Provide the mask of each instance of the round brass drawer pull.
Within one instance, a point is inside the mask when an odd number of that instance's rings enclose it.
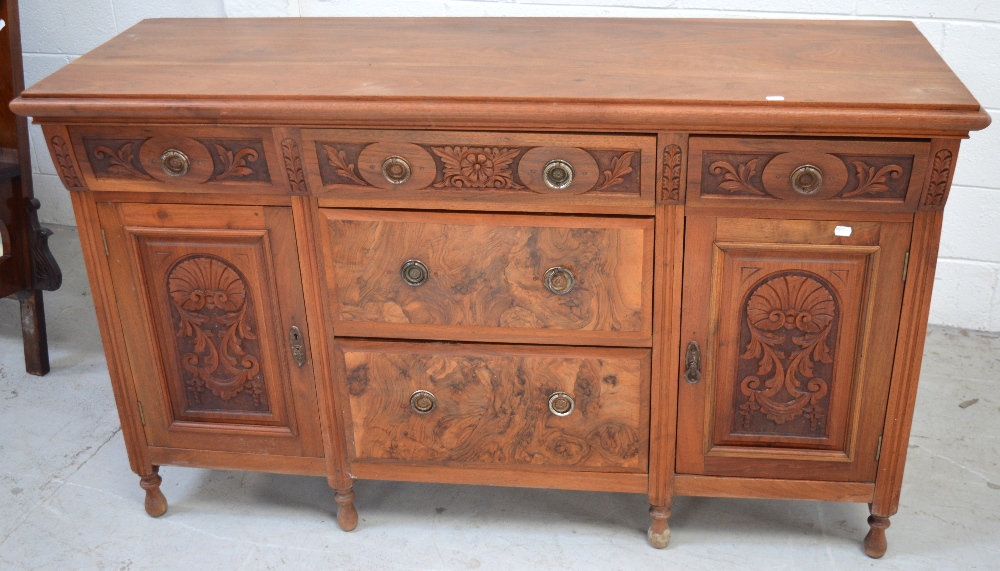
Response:
[[[165,174],[174,177],[179,177],[185,175],[188,171],[190,167],[190,162],[188,157],[182,151],[175,149],[167,149],[161,156],[161,165]]]
[[[567,162],[560,159],[556,159],[548,162],[543,169],[543,181],[549,187],[557,190],[567,188],[572,182],[574,173],[571,165]]]
[[[564,295],[570,292],[573,288],[575,284],[575,277],[571,271],[563,267],[552,267],[545,273],[544,280],[546,288],[553,293],[559,295]]]
[[[570,395],[564,392],[555,392],[548,398],[548,408],[552,414],[563,417],[572,413],[575,407],[575,401]]]
[[[791,185],[794,191],[800,194],[807,196],[815,194],[822,188],[823,182],[823,172],[817,167],[810,164],[805,164],[797,168],[791,173],[790,178]]]
[[[412,409],[419,414],[426,414],[431,412],[436,406],[436,398],[431,392],[423,390],[417,390],[410,396],[410,404]]]
[[[409,164],[404,158],[397,156],[390,156],[383,162],[381,170],[385,179],[392,184],[397,185],[402,184],[409,180],[411,175],[411,169]]]
[[[405,262],[402,266],[400,272],[405,283],[411,286],[419,286],[426,282],[428,278],[428,269],[420,260],[412,259]]]

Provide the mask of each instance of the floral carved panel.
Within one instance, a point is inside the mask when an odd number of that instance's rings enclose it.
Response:
[[[185,257],[175,263],[166,274],[166,286],[169,298],[176,346],[187,400],[187,411],[240,411],[269,412],[269,402],[261,369],[261,350],[257,335],[253,296],[244,277],[232,264],[218,257],[203,254]]]
[[[535,146],[504,146],[452,144],[412,144],[420,149],[416,152],[373,150],[390,143],[315,140],[316,162],[323,186],[377,187],[381,181],[379,169],[384,159],[397,154],[415,169],[424,164],[424,151],[433,176],[428,178],[425,186],[417,186],[410,189],[464,191],[492,190],[531,193],[539,192],[530,181],[523,180],[519,169],[523,159],[527,165],[532,152],[541,149]],[[597,165],[593,184],[570,191],[579,194],[589,193],[641,195],[641,156],[639,150],[574,148],[567,147],[563,150],[567,155],[581,153],[591,165]],[[564,158],[558,149],[552,149],[550,158]],[[415,173],[409,184],[418,178]]]
[[[782,272],[769,276],[749,291],[741,314],[739,352],[735,382],[738,386],[734,393],[733,433],[824,437],[833,369],[834,355],[839,319],[838,303],[831,287],[821,278],[810,273]]]

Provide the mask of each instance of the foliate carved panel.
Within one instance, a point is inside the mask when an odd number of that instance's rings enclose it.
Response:
[[[736,368],[738,389],[734,393],[735,409],[733,433],[826,437],[825,419],[829,410],[828,397],[833,376],[834,355],[839,319],[838,303],[831,287],[821,277],[808,273],[782,272],[768,276],[746,295],[740,327],[739,360]]]
[[[459,142],[454,145],[418,144],[434,161],[435,175],[426,188],[458,190],[497,190],[535,192],[519,173],[520,162],[530,150],[541,148],[534,146],[510,146],[464,145]],[[640,194],[641,157],[638,150],[582,149],[597,165],[600,172],[595,183],[581,192],[592,193]],[[315,140],[320,178],[324,185],[373,186],[362,172],[362,155],[369,146],[373,148],[381,143],[355,143]],[[403,158],[414,164],[420,163],[424,157],[408,157],[403,153]],[[553,159],[560,158],[558,151],[553,151]]]
[[[192,255],[179,260],[167,271],[165,284],[171,304],[170,310],[175,332],[175,339],[187,402],[186,410],[203,411],[241,411],[268,412],[270,408],[261,368],[261,351],[257,336],[253,295],[240,271],[223,259],[209,255]]]
[[[356,349],[348,342],[343,347],[356,457],[366,459],[420,461],[517,466],[611,467],[638,472],[646,468],[645,417],[641,395],[645,383],[644,351],[630,351],[628,356],[591,355],[559,355],[536,349],[529,354],[512,350],[458,353],[449,348],[440,353],[416,343],[406,345],[369,342]],[[565,392],[575,400],[573,410],[563,418],[550,412],[548,400],[555,392]],[[411,408],[409,399],[416,390],[429,391],[435,398],[434,408],[422,415]]]
[[[360,154],[368,144],[364,143],[347,143],[315,141],[316,149],[321,180],[324,185],[335,184],[344,184],[362,186],[372,186],[362,178],[358,167]]]
[[[702,195],[742,196],[760,198],[776,198],[765,190],[761,179],[761,175],[767,162],[775,157],[778,153],[739,154],[733,153],[704,152],[703,156],[702,173]]]
[[[898,156],[827,154],[816,153],[815,162],[826,161],[821,157],[830,157],[842,162],[848,173],[847,181],[842,188],[820,189],[812,199],[882,199],[903,200],[907,193],[915,159],[911,156]],[[787,195],[778,195],[768,190],[770,182],[763,179],[766,166],[783,153],[742,153],[706,151],[702,156],[702,172],[701,195],[707,195],[772,199],[785,199]],[[805,196],[791,195],[796,198],[809,198]],[[811,162],[806,158],[804,164]]]
[[[263,143],[262,139],[199,139],[198,142],[204,145],[209,151],[212,157],[214,165],[214,170],[208,182],[271,182],[270,176],[267,165]]]
[[[144,180],[149,181],[153,178],[146,172],[139,159],[139,149],[148,138],[120,139],[106,139],[85,137],[83,140],[85,149],[95,177],[100,178],[118,178]]]

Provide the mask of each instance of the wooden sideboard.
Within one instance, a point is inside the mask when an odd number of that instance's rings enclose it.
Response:
[[[55,163],[73,201],[131,466],[141,478],[151,516],[166,512],[157,469],[165,464],[326,476],[334,490],[343,530],[357,526],[351,483],[357,478],[648,493],[651,544],[666,547],[672,497],[682,495],[865,502],[872,506],[865,551],[876,558],[886,551],[885,530],[898,505],[942,219],[961,139],[991,120],[910,22],[557,19],[146,20],[27,90],[11,107],[41,124]]]

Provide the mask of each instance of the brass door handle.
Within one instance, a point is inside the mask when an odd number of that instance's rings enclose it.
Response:
[[[692,340],[688,343],[685,359],[685,379],[688,383],[697,384],[701,379],[701,356],[700,349],[696,341]]]

